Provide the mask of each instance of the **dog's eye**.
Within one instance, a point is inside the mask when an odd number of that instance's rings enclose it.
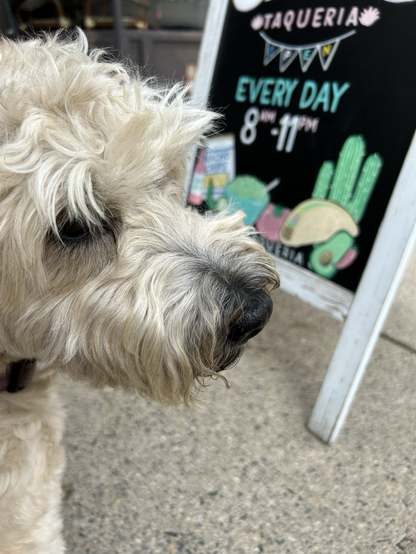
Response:
[[[68,221],[59,227],[59,235],[62,240],[73,241],[77,241],[86,238],[89,234],[89,228],[83,223],[79,221]]]

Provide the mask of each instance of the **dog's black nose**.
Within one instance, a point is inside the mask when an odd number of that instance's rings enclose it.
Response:
[[[261,290],[254,292],[250,292],[247,296],[242,315],[235,323],[231,325],[227,340],[235,344],[243,344],[256,335],[263,329],[269,320],[273,310],[273,303],[269,295]]]

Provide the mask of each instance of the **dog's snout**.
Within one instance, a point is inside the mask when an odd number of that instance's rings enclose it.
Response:
[[[231,325],[229,333],[227,338],[229,342],[240,345],[243,344],[256,335],[263,329],[269,320],[273,310],[273,303],[269,295],[265,292],[263,290],[248,293],[245,302],[242,315],[235,323]]]

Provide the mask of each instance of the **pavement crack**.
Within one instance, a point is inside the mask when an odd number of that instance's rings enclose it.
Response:
[[[396,339],[385,333],[380,333],[380,337],[395,345],[400,347],[409,352],[413,354],[416,354],[416,349],[409,345],[401,341]]]

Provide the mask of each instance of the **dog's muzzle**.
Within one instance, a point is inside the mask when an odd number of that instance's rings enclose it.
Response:
[[[238,346],[242,345],[259,333],[263,329],[270,319],[273,309],[273,303],[269,295],[262,290],[248,293],[247,294],[242,314],[235,323],[231,325],[226,341],[233,345]]]

